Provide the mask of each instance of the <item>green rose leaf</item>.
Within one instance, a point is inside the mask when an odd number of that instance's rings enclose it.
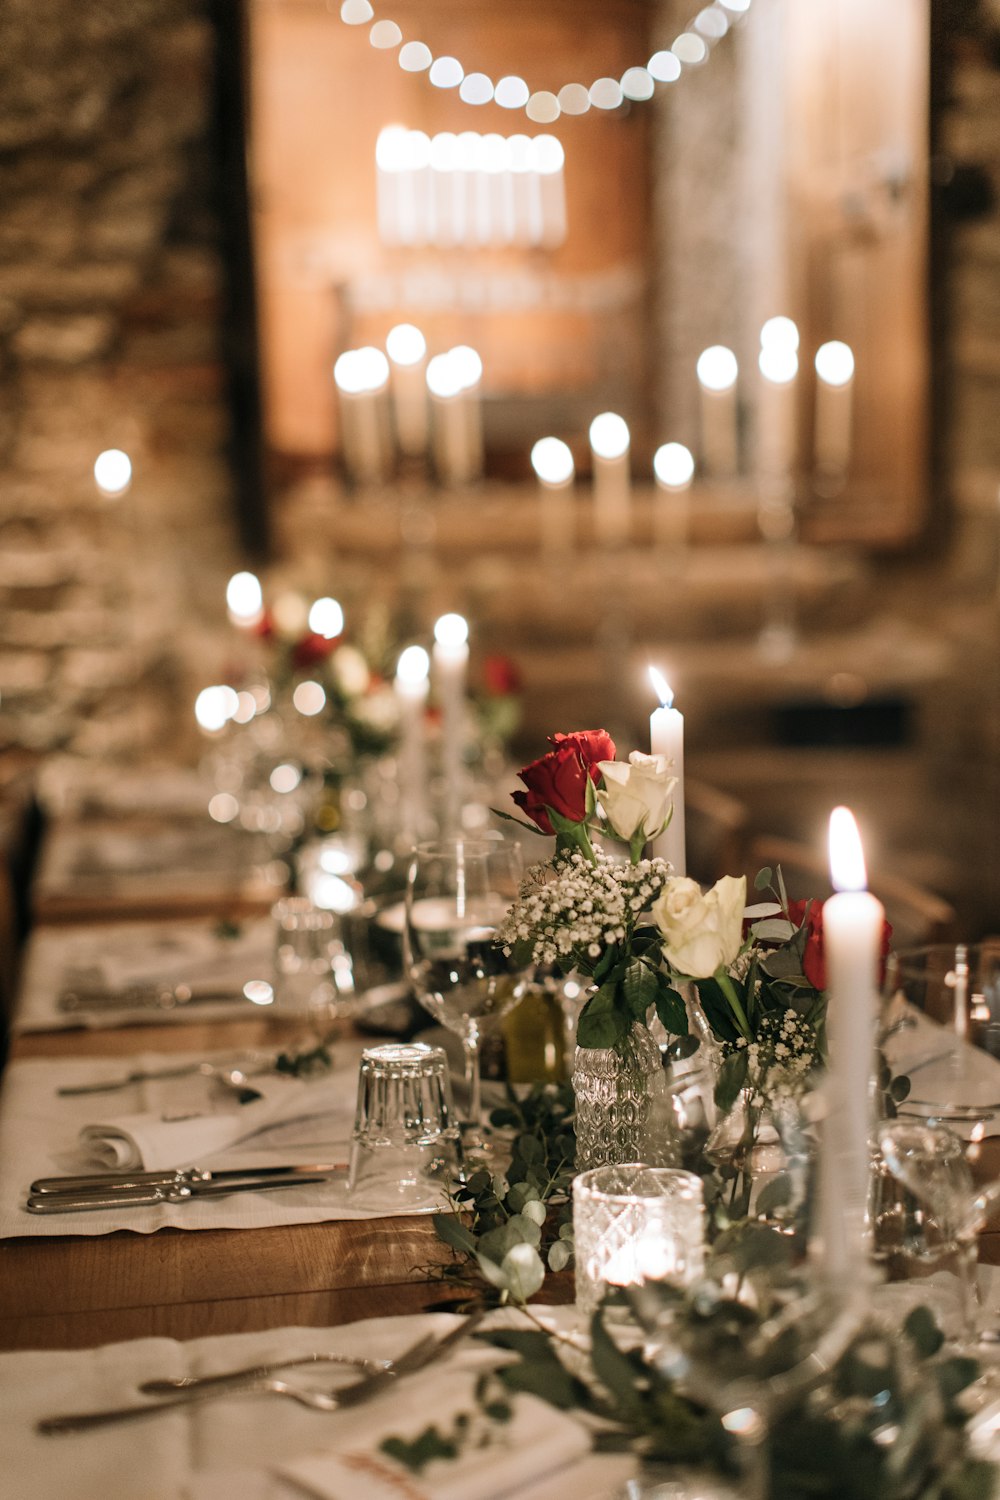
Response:
[[[715,1103],[721,1111],[726,1112],[731,1108],[745,1083],[748,1067],[748,1056],[746,1048],[729,1054],[722,1062],[717,1079],[714,1092]]]
[[[583,1048],[620,1048],[631,1028],[633,1018],[618,1005],[617,987],[613,984],[604,984],[589,998],[579,1017],[577,1031],[577,1042]]]
[[[649,1008],[655,1003],[659,989],[656,972],[645,963],[639,960],[634,960],[627,965],[622,983],[622,996],[635,1021],[644,1022]]]
[[[662,973],[656,974],[657,984],[654,1002],[657,1015],[664,1028],[670,1035],[680,1037],[689,1035],[689,1027],[687,1013],[683,998],[670,984]]]

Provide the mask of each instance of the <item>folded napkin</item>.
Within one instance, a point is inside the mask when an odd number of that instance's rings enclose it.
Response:
[[[323,1500],[355,1500],[363,1493],[366,1500],[501,1500],[584,1456],[591,1447],[589,1435],[581,1425],[538,1398],[524,1394],[510,1398],[512,1416],[504,1423],[488,1421],[475,1400],[474,1383],[467,1373],[454,1372],[400,1386],[369,1411],[345,1411],[340,1419],[342,1436],[336,1446],[282,1465],[277,1472]],[[469,1416],[468,1434],[455,1458],[433,1459],[416,1471],[382,1451],[382,1443],[390,1437],[412,1442],[432,1424],[444,1438],[450,1436],[458,1416]]]
[[[279,1122],[284,1123],[319,1112],[320,1099],[312,1092],[309,1084],[283,1074],[254,1077],[250,1084],[262,1097],[247,1104],[238,1104],[234,1094],[227,1107],[216,1112],[192,1114],[142,1113],[84,1126],[79,1133],[79,1142],[89,1165],[128,1170],[158,1170],[191,1165]]]

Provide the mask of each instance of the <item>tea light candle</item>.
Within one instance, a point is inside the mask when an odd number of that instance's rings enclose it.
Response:
[[[680,1286],[690,1285],[702,1274],[704,1262],[704,1218],[702,1182],[695,1174],[677,1169],[630,1164],[602,1166],[579,1174],[573,1182],[573,1218],[575,1246],[577,1307],[586,1317],[594,1311],[608,1287],[637,1285],[649,1280],[666,1280]]]
[[[426,822],[426,770],[424,728],[424,711],[428,695],[430,658],[422,646],[412,644],[401,653],[396,669],[395,690],[400,716],[400,741],[399,762],[404,834],[419,839]]]
[[[461,615],[450,613],[442,616],[435,622],[433,656],[434,680],[441,711],[441,769],[444,786],[443,826],[446,832],[457,828],[460,818],[464,764],[465,718],[465,690],[469,651],[467,622]]]
[[[815,426],[815,463],[818,470],[828,473],[843,473],[848,467],[851,453],[853,414],[853,381],[855,366],[853,352],[847,344],[840,341],[830,341],[820,346],[814,358],[817,377]]]
[[[878,1009],[878,975],[884,917],[884,907],[868,892],[863,850],[854,817],[846,807],[837,807],[831,813],[829,835],[831,880],[836,892],[823,906],[824,951],[827,977],[829,1053],[828,1087],[829,1111],[825,1124],[821,1170],[821,1225],[827,1273],[833,1277],[852,1277],[865,1259],[865,1231],[870,1169],[871,1088]]]
[[[538,480],[540,504],[540,528],[542,547],[546,553],[556,555],[570,551],[573,543],[574,478],[575,470],[572,454],[568,446],[557,437],[545,437],[535,443],[531,452],[531,463]]]
[[[420,456],[427,452],[429,432],[429,414],[426,381],[426,341],[421,331],[412,324],[398,324],[390,331],[386,340],[386,348],[390,363],[390,383],[397,441],[401,452],[408,456]]]
[[[737,394],[738,364],[735,354],[725,346],[717,345],[705,349],[697,360],[696,370],[700,391],[701,454],[704,465],[712,474],[728,477],[734,475],[738,468],[738,437]]]
[[[631,493],[629,463],[630,434],[627,423],[616,413],[604,412],[593,419],[589,431],[593,468],[594,538],[599,545],[612,546],[623,545],[629,540],[631,520]]]
[[[653,711],[650,721],[650,753],[665,755],[671,763],[672,773],[678,778],[672,795],[673,811],[668,827],[651,845],[651,855],[669,860],[675,875],[686,876],[686,844],[684,794],[684,717],[673,705],[673,692],[657,668],[649,667],[649,674],[653,687],[660,699],[660,707]]]

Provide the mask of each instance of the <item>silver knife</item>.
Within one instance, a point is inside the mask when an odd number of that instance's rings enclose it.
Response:
[[[423,1341],[404,1353],[389,1369],[377,1371],[338,1391],[336,1397],[338,1407],[358,1405],[377,1395],[383,1388],[394,1385],[400,1376],[421,1370],[445,1355],[449,1350],[472,1333],[486,1315],[487,1308],[481,1307],[463,1317],[461,1322],[438,1341]]]
[[[168,988],[136,987],[119,990],[65,990],[59,995],[58,1008],[67,1013],[116,1010],[145,1009],[168,1011],[192,1005],[240,1002],[250,1004],[242,989],[218,988],[195,990],[190,985],[180,984]]]
[[[169,1183],[153,1184],[143,1188],[71,1193],[55,1193],[33,1194],[28,1197],[26,1207],[29,1212],[40,1214],[77,1212],[130,1207],[153,1206],[163,1203],[185,1203],[201,1197],[222,1196],[239,1192],[271,1190],[310,1184],[329,1182],[329,1176],[312,1175],[306,1176],[295,1175],[263,1180],[251,1178],[233,1182],[215,1183]]]
[[[307,1176],[323,1176],[347,1170],[347,1163],[327,1163],[323,1164],[297,1164],[219,1169],[203,1169],[195,1168],[154,1171],[108,1172],[43,1178],[31,1183],[30,1194],[74,1193],[88,1191],[141,1189],[153,1185],[187,1184],[264,1179],[270,1177]]]

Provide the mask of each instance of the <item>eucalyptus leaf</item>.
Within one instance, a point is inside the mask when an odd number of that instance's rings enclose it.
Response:
[[[438,1237],[452,1248],[464,1254],[470,1254],[475,1251],[476,1241],[471,1233],[456,1215],[434,1214],[432,1218],[433,1226]]]
[[[573,1259],[573,1246],[567,1239],[558,1239],[549,1247],[547,1258],[549,1268],[555,1273],[561,1272],[567,1268]]]
[[[763,867],[758,872],[754,878],[753,885],[754,889],[758,891],[764,890],[770,888],[772,884],[772,870],[768,867]]]

